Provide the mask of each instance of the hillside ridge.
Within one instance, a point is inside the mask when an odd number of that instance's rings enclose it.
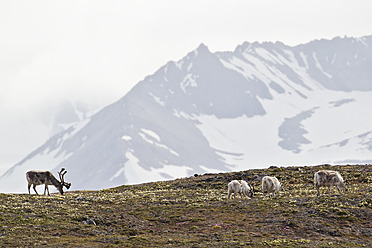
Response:
[[[46,246],[51,247],[146,247],[150,246],[157,247],[236,247],[248,246],[259,247],[269,246],[294,247],[367,247],[372,245],[371,237],[372,209],[372,164],[335,166],[328,165],[312,166],[282,167],[272,166],[266,169],[255,169],[237,172],[197,175],[191,177],[133,185],[128,185],[97,191],[67,191],[65,195],[53,194],[49,197],[24,194],[0,194],[0,206],[2,214],[0,218],[0,242],[2,247]],[[349,190],[341,195],[333,188],[330,195],[325,195],[326,189],[322,190],[322,196],[316,198],[316,191],[313,185],[313,175],[319,169],[330,169],[339,171],[346,181]],[[227,200],[227,183],[234,179],[244,179],[254,184],[257,194],[252,198]],[[274,198],[263,197],[260,191],[260,179],[266,175],[276,176],[283,184],[284,191]]]

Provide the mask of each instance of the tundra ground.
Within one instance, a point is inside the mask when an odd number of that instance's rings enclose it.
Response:
[[[271,246],[290,247],[372,247],[372,165],[358,165],[336,166],[323,165],[319,166],[258,169],[237,172],[203,175],[175,180],[120,187],[98,191],[82,191],[68,192],[64,195],[40,196],[24,194],[0,194],[0,247],[7,247],[157,247],[240,247],[244,246],[261,247]],[[251,200],[247,198],[227,200],[227,183],[234,179],[242,179],[254,184],[256,191],[261,189],[261,177],[266,175],[275,176],[282,182],[284,190],[278,196],[264,199],[259,191]],[[349,190],[340,196],[335,188],[331,189],[331,195],[326,195],[326,188],[322,189],[323,196],[317,197],[313,182],[313,175],[319,169],[330,169],[339,171],[346,181]]]

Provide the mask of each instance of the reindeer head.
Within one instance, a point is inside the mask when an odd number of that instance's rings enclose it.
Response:
[[[68,172],[64,169],[66,168],[62,168],[60,172],[58,172],[60,179],[60,185],[62,186],[58,187],[59,192],[63,195],[63,186],[64,186],[68,189],[69,189],[71,185],[72,184],[64,181],[64,175]]]
[[[71,186],[71,183],[65,182],[64,181],[63,186],[65,186],[68,190]]]

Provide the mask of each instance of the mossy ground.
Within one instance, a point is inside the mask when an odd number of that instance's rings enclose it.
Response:
[[[372,247],[372,165],[325,166],[275,168],[251,170],[239,172],[202,175],[188,178],[129,186],[123,186],[107,190],[68,192],[63,196],[56,194],[49,196],[6,194],[0,194],[0,243],[2,247],[146,247],[240,247],[245,246],[264,247],[268,246],[293,247]],[[264,197],[258,192],[252,200],[247,198],[227,200],[227,183],[234,179],[242,179],[253,182],[256,190],[260,189],[260,178],[265,175],[275,175],[284,184],[284,192],[273,198]],[[317,197],[313,184],[313,174],[320,169],[331,169],[339,171],[347,181],[348,191],[341,195],[333,188],[331,194]]]

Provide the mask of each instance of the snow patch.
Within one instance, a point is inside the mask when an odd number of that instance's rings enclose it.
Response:
[[[321,65],[316,56],[316,52],[315,54],[314,51],[312,55],[315,62],[316,67],[326,76],[330,79],[332,78],[332,75],[324,71],[323,67]]]
[[[146,129],[141,129],[141,130],[143,133],[144,134],[140,133],[140,134],[143,139],[150,143],[153,143],[153,141],[147,138],[150,137],[154,139],[158,142],[160,142],[160,138],[159,135],[158,135],[154,132],[150,130]],[[145,134],[147,135],[142,135]]]
[[[192,74],[188,74],[188,76],[187,74],[181,83],[181,87],[183,91],[183,92],[187,93],[186,92],[187,87],[197,87],[197,85],[196,80],[197,76]]]
[[[148,182],[161,181],[173,178],[185,177],[189,174],[187,173],[192,170],[192,168],[185,166],[164,165],[164,167],[159,169],[152,168],[148,171],[139,165],[139,159],[133,155],[132,151],[128,151],[125,155],[128,160],[125,164],[123,169],[120,169],[115,175],[117,177],[123,174],[127,180],[127,184],[136,184]]]
[[[122,139],[126,141],[131,141],[132,139],[132,137],[128,136],[122,136]]]
[[[165,106],[165,102],[164,102],[160,99],[161,98],[154,95],[151,93],[148,94],[160,105],[163,106]]]
[[[157,146],[166,150],[172,154],[176,156],[179,156],[179,154],[175,151],[170,148],[164,144],[161,144],[161,140],[159,136],[154,132],[150,130],[146,129],[141,129],[142,133],[139,133],[139,134],[145,141],[149,143]]]
[[[187,114],[187,113],[183,111],[179,111],[175,109],[173,109],[173,115],[179,118],[183,118],[187,120],[196,120],[195,116]]]
[[[125,171],[125,167],[124,167],[120,169],[109,179],[109,181],[113,181],[114,179],[119,177],[120,175],[124,175]]]
[[[203,133],[210,145],[227,164],[234,166],[234,170],[245,170],[249,168],[264,168],[273,164],[280,165],[297,165],[301,164],[312,165],[330,163],[337,161],[347,161],[351,158],[358,158],[362,161],[371,160],[372,138],[372,117],[368,115],[359,113],[369,113],[371,104],[372,92],[334,92],[314,90],[307,95],[312,101],[299,98],[296,105],[290,103],[285,95],[278,95],[275,100],[260,100],[266,111],[267,115],[248,118],[244,116],[232,119],[220,119],[214,116],[206,115],[197,116],[199,130]],[[285,118],[290,118],[302,113],[306,109],[311,110],[311,117],[302,119],[294,124],[301,130],[306,130],[301,134],[308,142],[302,142],[300,148],[296,154],[291,151],[283,150],[278,144],[281,140],[279,136],[279,130],[272,127],[280,127]]]
[[[302,59],[302,60],[305,65],[305,69],[308,70],[309,68],[308,61],[307,60],[307,56],[302,52],[299,53],[299,54]]]

